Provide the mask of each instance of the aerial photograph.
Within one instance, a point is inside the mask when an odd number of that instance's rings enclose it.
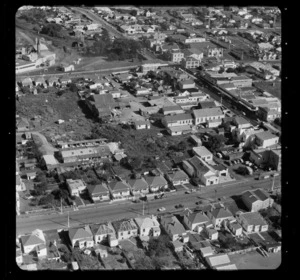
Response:
[[[82,6],[21,6],[15,14],[16,77],[16,237],[16,263],[21,270],[37,271],[42,270],[77,271],[102,270],[275,270],[282,264],[281,191],[281,11],[277,6]]]

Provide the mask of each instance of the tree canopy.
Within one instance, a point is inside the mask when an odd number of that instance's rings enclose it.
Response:
[[[207,143],[207,148],[213,151],[218,151],[224,146],[226,139],[223,135],[218,134],[210,137]]]

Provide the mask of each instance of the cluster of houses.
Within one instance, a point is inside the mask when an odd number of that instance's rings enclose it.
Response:
[[[175,252],[181,252],[186,246],[193,252],[198,251],[204,260],[206,260],[209,266],[214,269],[222,269],[221,262],[213,258],[224,258],[223,254],[217,254],[210,242],[218,239],[220,229],[225,229],[233,235],[237,237],[254,233],[263,233],[269,230],[268,224],[258,212],[258,211],[272,206],[274,201],[268,196],[266,192],[260,189],[247,191],[242,194],[242,199],[249,212],[243,212],[239,211],[234,214],[222,204],[211,205],[210,209],[206,211],[192,211],[187,208],[178,215],[170,214],[163,215],[159,219],[153,215],[139,216],[131,219],[125,218],[120,220],[98,224],[94,224],[73,228],[68,228],[67,232],[68,240],[63,241],[69,243],[72,248],[78,248],[86,253],[99,244],[108,244],[110,248],[118,246],[120,241],[134,237],[138,237],[144,245],[151,239],[159,236],[164,232],[169,236]],[[53,259],[59,259],[61,254],[58,249],[60,243],[58,234],[60,230],[50,236],[48,235],[48,231],[35,230],[30,234],[19,236],[17,246],[17,253],[16,258],[19,265],[23,264],[23,256],[30,254],[34,254],[40,259],[44,258]],[[261,240],[260,246],[267,251],[279,251],[282,244],[274,241],[271,247],[269,242],[267,248]],[[107,252],[101,252],[101,257],[107,257]],[[229,265],[228,260],[223,263]]]

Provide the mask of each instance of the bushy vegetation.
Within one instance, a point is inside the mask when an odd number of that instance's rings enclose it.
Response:
[[[44,24],[40,32],[42,34],[48,35],[48,36],[61,38],[64,36],[61,33],[62,27],[59,25],[55,23]]]
[[[113,60],[122,60],[136,58],[138,57],[138,52],[141,48],[141,44],[135,40],[129,39],[118,38],[113,41],[110,38],[107,30],[103,28],[103,31],[99,40],[95,41],[92,46],[86,48],[84,55],[89,56],[107,56],[108,60],[112,61]]]
[[[51,11],[51,12],[36,8],[35,8],[24,11],[16,13],[18,17],[18,13],[20,13],[19,19],[22,19],[28,22],[33,24],[38,23],[43,23],[46,19],[46,18],[50,16],[52,17],[56,17],[58,13],[54,11]]]

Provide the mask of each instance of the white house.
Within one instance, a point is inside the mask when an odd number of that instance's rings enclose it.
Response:
[[[138,120],[134,121],[134,123],[135,129],[139,130],[140,129],[150,129],[151,127],[150,121],[148,120],[142,121],[144,120]]]
[[[256,232],[260,232],[267,231],[268,229],[268,224],[258,212],[245,212],[247,213],[242,213],[237,215],[237,221],[241,224],[243,228],[247,233]]]
[[[86,188],[86,183],[85,185],[84,181],[77,179],[78,180],[68,179],[66,181],[67,186],[71,196],[79,196],[79,194],[83,192]]]
[[[215,120],[220,120],[224,118],[225,116],[221,109],[218,107],[214,108],[209,108],[193,110],[193,114],[195,119],[195,123],[196,125],[200,124],[205,123],[208,121]]]
[[[147,217],[140,217],[134,218],[135,223],[136,223],[138,228],[138,232],[139,236],[143,237],[148,236],[158,237],[161,233],[160,226],[155,216],[151,215],[153,216]]]
[[[258,133],[255,135],[256,139],[256,143],[259,147],[264,148],[265,148],[278,144],[279,140],[279,137],[275,135],[268,131],[264,131],[259,133]]]
[[[195,212],[193,213],[189,210],[187,210],[185,215],[184,216],[184,222],[189,229],[198,233],[200,233],[203,229],[210,221],[208,217],[203,213],[199,212]]]
[[[37,229],[36,230],[31,233],[33,234],[22,236],[21,237],[22,250],[24,254],[27,254],[31,252],[36,249],[37,246],[46,244],[46,242],[44,234],[41,230]]]
[[[213,154],[205,147],[203,146],[199,146],[201,147],[193,147],[193,153],[197,156],[198,156],[202,159],[207,162],[211,162],[213,158]]]

